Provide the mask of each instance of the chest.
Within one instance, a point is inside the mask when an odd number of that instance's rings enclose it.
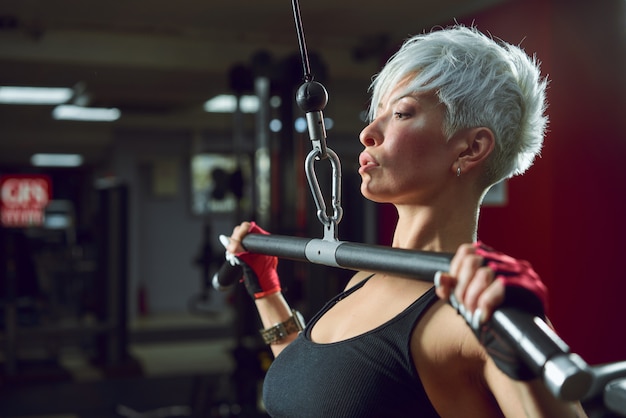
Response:
[[[379,327],[374,324],[385,321],[367,322],[376,329],[365,329],[361,334],[345,329],[351,323],[342,318],[340,328],[345,331],[329,335],[341,335],[341,339],[328,343],[313,342],[307,336],[308,332],[302,334],[280,353],[268,371],[264,381],[264,403],[271,416],[293,418],[316,417],[342,417],[375,418],[391,416],[413,416],[417,410],[421,417],[438,417],[425,393],[413,363],[409,345],[410,333],[421,316],[431,305],[434,295],[430,294],[416,302],[417,295],[411,301],[417,303]],[[344,314],[349,311],[355,318],[361,315],[369,316],[369,311],[363,307],[384,309],[385,304],[355,303],[353,311],[339,306],[346,300],[357,302],[361,299],[350,296],[325,310],[329,314]],[[320,321],[324,320],[332,330],[333,316],[321,315]],[[316,321],[313,325],[313,331],[321,322]],[[380,301],[387,298],[381,295]]]
[[[374,276],[362,286],[355,291],[338,300],[320,317],[311,330],[311,340],[317,343],[331,343],[345,340],[368,332],[384,324],[402,312],[433,286],[428,283],[406,279],[400,279]]]

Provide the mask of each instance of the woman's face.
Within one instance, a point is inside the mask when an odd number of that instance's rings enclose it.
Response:
[[[360,167],[359,172],[362,178],[361,192],[366,198],[378,202],[387,202],[397,204],[428,204],[445,185],[445,181],[449,180],[453,171],[452,166],[457,158],[443,131],[444,107],[433,93],[403,94],[405,81],[398,84],[394,90],[383,96],[376,113],[376,118],[360,133],[360,141],[365,147],[359,158]]]

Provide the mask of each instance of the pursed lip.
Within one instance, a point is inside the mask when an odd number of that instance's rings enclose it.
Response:
[[[360,173],[372,168],[379,166],[379,165],[375,158],[370,155],[367,151],[363,151],[359,156],[359,166],[360,164],[359,173]]]

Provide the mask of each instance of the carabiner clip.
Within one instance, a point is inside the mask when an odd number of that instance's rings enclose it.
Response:
[[[332,216],[328,216],[326,205],[319,185],[314,166],[315,161],[319,159],[321,151],[315,148],[309,152],[305,161],[305,171],[307,178],[317,209],[317,216],[324,227],[324,240],[337,241],[337,226],[341,220],[343,215],[343,209],[341,206],[341,163],[336,153],[331,148],[326,148],[327,157],[331,163],[332,169],[331,202],[333,210]]]

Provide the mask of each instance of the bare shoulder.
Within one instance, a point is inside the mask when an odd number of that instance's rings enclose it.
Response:
[[[412,351],[417,366],[438,368],[444,365],[454,373],[459,373],[466,375],[472,371],[482,376],[487,357],[486,352],[478,342],[474,335],[463,319],[453,308],[442,301],[438,301],[424,316],[416,326],[412,339]]]
[[[493,395],[485,378],[485,367],[487,363],[487,355],[469,328],[453,308],[439,300],[425,315],[416,326],[411,341],[411,350],[415,366],[425,389],[431,401],[441,416],[488,417],[501,417],[502,413]],[[451,396],[455,397],[454,402],[450,402]]]

